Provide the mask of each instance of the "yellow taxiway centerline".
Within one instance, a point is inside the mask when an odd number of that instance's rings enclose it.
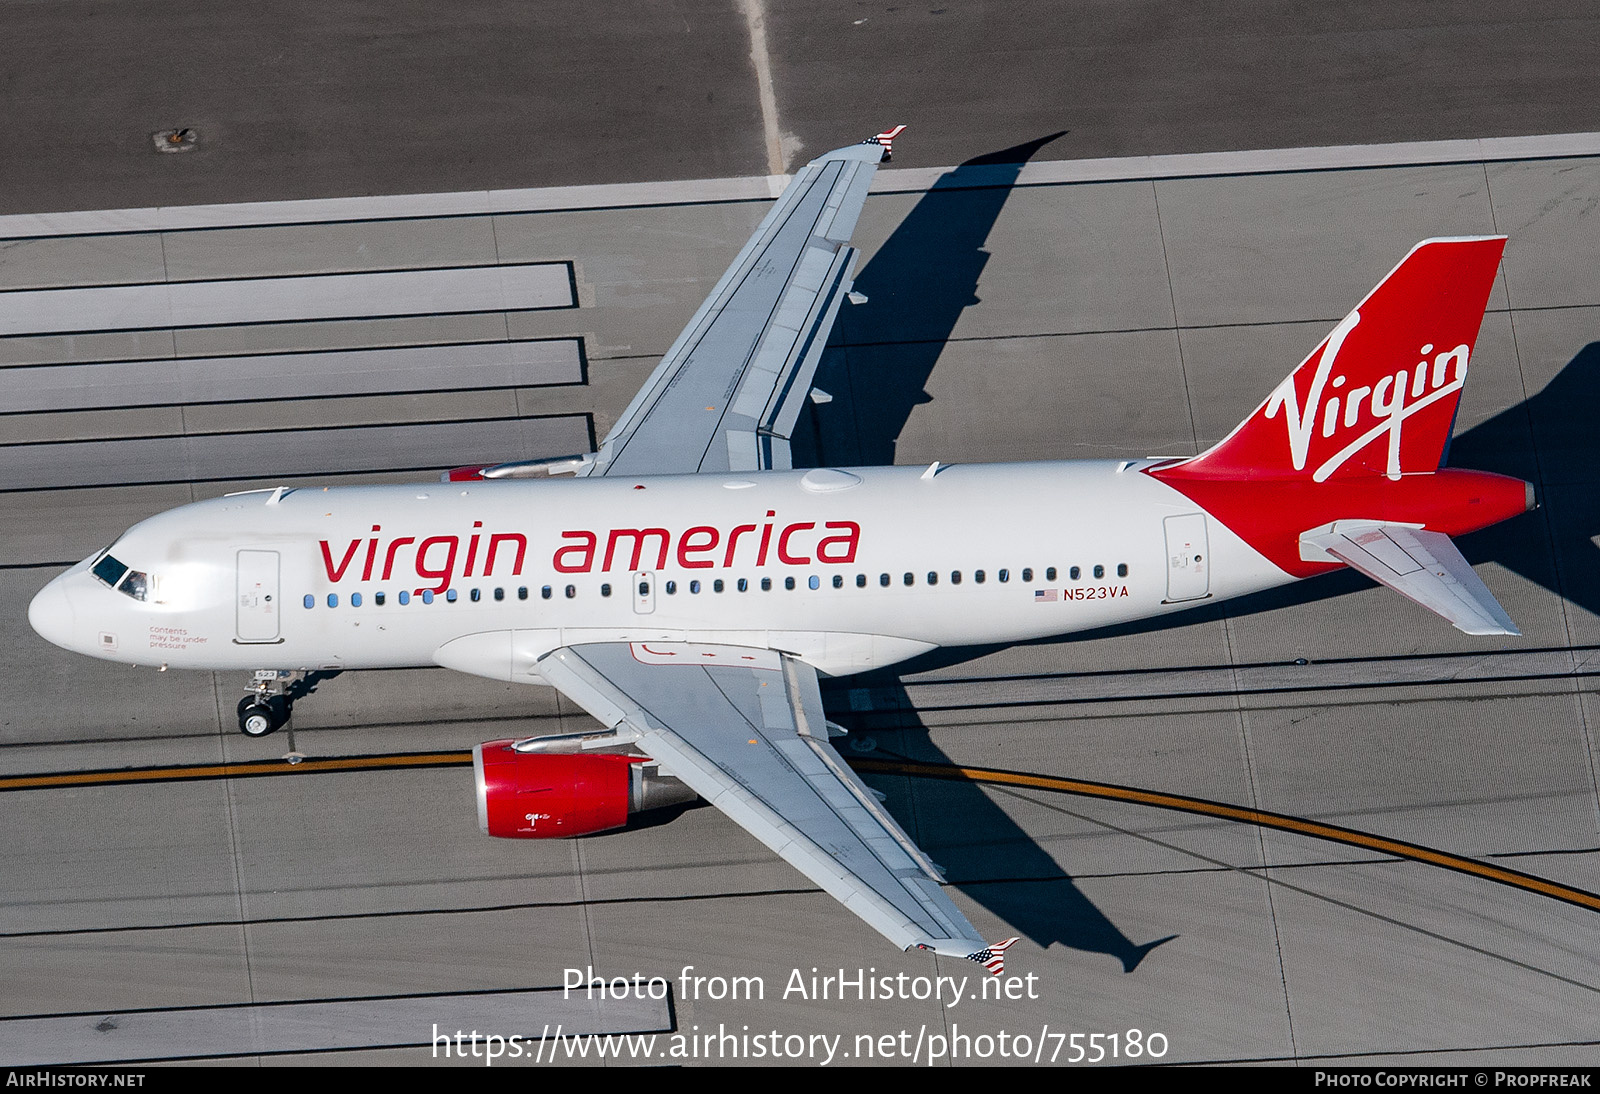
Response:
[[[1445,868],[1600,912],[1600,895],[1478,860],[1388,837],[1303,818],[1163,792],[1039,774],[945,764],[852,758],[851,764],[858,772],[902,775],[1027,788],[1130,803],[1223,819],[1302,835]],[[470,751],[307,758],[291,764],[281,759],[205,765],[187,765],[0,777],[0,792],[163,782],[417,768],[464,766],[471,763]]]
[[[425,767],[468,766],[472,761],[470,752],[450,752],[359,756],[318,759],[307,758],[291,763],[281,759],[214,764],[122,769],[41,775],[0,777],[0,791],[236,778]]]
[[[1317,838],[1446,868],[1595,910],[1600,911],[1599,895],[1474,859],[1394,839],[1326,823],[1201,799],[1128,787],[1019,772],[900,761],[855,760],[852,765],[857,771],[960,780],[997,785],[1017,786],[1144,805],[1225,819]]]

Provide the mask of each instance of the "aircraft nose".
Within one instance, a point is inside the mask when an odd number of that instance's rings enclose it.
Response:
[[[62,579],[58,577],[49,583],[34,597],[29,606],[28,614],[30,625],[44,639],[62,648],[73,649],[71,642],[76,623],[74,611]]]

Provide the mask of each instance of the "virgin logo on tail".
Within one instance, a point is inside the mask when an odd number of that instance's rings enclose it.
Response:
[[[1162,478],[1240,480],[1268,477],[1304,478],[1319,484],[1334,476],[1377,476],[1393,481],[1406,474],[1435,472],[1440,465],[1504,243],[1502,236],[1427,240],[1416,246],[1230,436],[1196,458],[1161,470]]]
[[[1294,374],[1287,376],[1264,405],[1265,418],[1272,419],[1283,409],[1292,463],[1295,471],[1304,471],[1319,418],[1321,437],[1342,439],[1357,434],[1313,471],[1313,481],[1322,482],[1358,452],[1387,432],[1389,436],[1385,473],[1391,480],[1400,478],[1402,429],[1405,419],[1463,388],[1471,349],[1465,342],[1436,355],[1430,363],[1425,357],[1436,348],[1430,342],[1418,350],[1424,357],[1414,368],[1402,368],[1391,375],[1384,375],[1371,386],[1361,385],[1342,391],[1348,379],[1342,373],[1331,378],[1333,393],[1324,400],[1330,377],[1346,338],[1362,320],[1360,310],[1350,312],[1324,343],[1303,413],[1300,409]]]

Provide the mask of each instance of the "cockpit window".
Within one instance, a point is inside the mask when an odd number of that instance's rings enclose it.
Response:
[[[146,573],[132,570],[109,554],[105,554],[92,568],[92,573],[103,582],[125,595],[140,601],[146,600],[149,594],[150,580]]]
[[[130,570],[127,576],[118,587],[119,591],[141,602],[147,599],[149,588],[149,579],[147,574]]]
[[[118,560],[106,553],[94,566],[92,570],[93,574],[108,585],[114,588],[129,569]]]

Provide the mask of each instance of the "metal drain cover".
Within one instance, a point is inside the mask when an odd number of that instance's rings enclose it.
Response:
[[[196,147],[199,137],[197,129],[185,128],[163,130],[153,133],[151,137],[155,150],[160,153],[179,153],[192,151]]]

